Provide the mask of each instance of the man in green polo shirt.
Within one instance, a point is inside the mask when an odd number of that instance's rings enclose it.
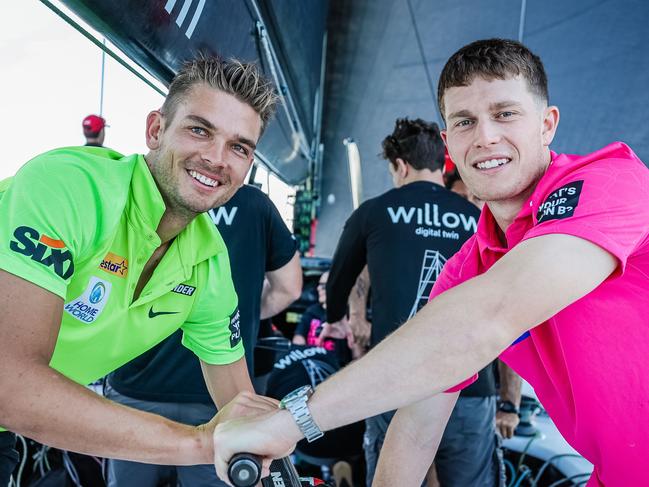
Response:
[[[212,429],[224,417],[277,407],[272,401],[254,395],[243,357],[236,294],[232,283],[226,247],[205,211],[225,203],[242,184],[252,161],[256,143],[274,109],[276,94],[254,65],[208,58],[187,63],[174,79],[162,108],[149,113],[146,122],[147,155],[124,156],[104,148],[66,148],[48,152],[28,162],[12,179],[0,182],[0,392],[0,426],[52,446],[99,456],[175,465],[213,462]],[[200,358],[208,388],[221,412],[210,423],[197,427],[182,425],[157,416],[117,405],[83,387],[157,344],[180,327],[183,331],[183,343]],[[0,432],[0,485],[6,485],[13,468],[12,432]]]

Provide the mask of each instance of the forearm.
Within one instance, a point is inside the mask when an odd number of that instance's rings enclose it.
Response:
[[[123,406],[108,400],[66,378],[46,365],[35,365],[23,369],[7,367],[2,371],[8,375],[2,380],[1,421],[6,428],[53,447],[102,457],[125,459],[149,463],[188,465],[210,462],[213,452],[210,435],[190,426],[173,422],[162,417]],[[11,381],[6,377],[14,377]]]
[[[350,294],[348,302],[349,306],[349,321],[354,337],[357,348],[356,354],[359,356],[364,354],[366,349],[369,345],[371,334],[371,324],[366,320],[367,304],[370,284],[368,269],[366,265],[358,278]]]
[[[373,486],[382,487],[390,487],[396,485],[420,485],[424,479],[432,463],[444,432],[449,417],[457,400],[459,393],[449,394],[442,393],[407,407],[399,409],[390,424],[381,452],[374,479]]]
[[[278,314],[282,311],[296,299],[295,295],[290,290],[280,289],[274,289],[270,286],[264,285],[261,302],[260,311],[260,319],[265,319],[270,318]]]
[[[522,379],[517,373],[513,371],[510,367],[500,360],[498,360],[498,365],[500,381],[500,386],[499,393],[501,401],[511,401],[516,407],[520,407]]]
[[[420,311],[416,316],[358,361],[345,368],[330,379],[319,386],[311,402],[314,416],[321,428],[329,429],[386,411],[407,405],[447,389],[461,382],[491,361],[518,336],[516,327],[507,325],[499,313],[499,300],[497,296],[488,296],[486,280],[481,276],[463,284],[439,296]],[[466,306],[467,296],[476,295],[483,294],[482,305]],[[398,390],[400,394],[385,394],[385,390]]]
[[[266,277],[262,291],[261,301],[260,318],[264,319],[272,317],[281,312],[293,302],[300,297],[302,289],[302,273],[299,253],[296,251],[291,260],[281,267],[275,270],[266,272]]]
[[[201,367],[206,385],[211,397],[215,404],[219,409],[228,404],[239,392],[255,392],[249,375],[245,358],[242,358],[237,361],[226,365],[211,365],[201,361]]]

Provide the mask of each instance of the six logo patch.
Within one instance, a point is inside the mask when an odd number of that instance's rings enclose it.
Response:
[[[123,278],[127,277],[128,271],[128,262],[125,258],[112,253],[113,252],[108,252],[100,264],[100,268],[105,271],[109,273],[117,276]]]
[[[111,282],[92,276],[87,287],[81,296],[65,304],[63,310],[78,320],[89,324],[95,321],[100,315],[109,297],[111,289]]]
[[[238,307],[230,317],[229,329],[231,333],[230,338],[230,345],[232,349],[241,341],[240,322],[240,313]]]
[[[9,246],[11,250],[20,254],[28,256],[34,261],[46,267],[52,267],[55,273],[63,279],[68,279],[74,274],[74,265],[71,252],[66,247],[65,243],[60,240],[52,238],[40,233],[34,229],[26,226],[21,226],[16,228],[13,235],[16,240],[11,240]]]
[[[578,204],[583,184],[583,180],[572,182],[552,192],[538,209],[537,214],[537,222],[540,223],[555,219],[561,219],[573,216],[574,211]]]

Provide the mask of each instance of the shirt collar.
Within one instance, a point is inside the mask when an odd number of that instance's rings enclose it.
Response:
[[[534,201],[534,197],[536,193],[536,189],[524,203],[511,225],[507,228],[506,235],[507,245],[505,248],[500,241],[497,223],[489,209],[488,205],[485,205],[481,213],[477,228],[476,237],[481,256],[484,256],[485,252],[505,253],[521,241],[525,233],[533,223],[532,217]],[[551,151],[550,167],[558,155],[553,151]],[[545,173],[537,184],[537,188],[545,176]]]
[[[144,237],[155,242],[159,246],[160,240],[156,230],[164,213],[166,206],[145,159],[142,155],[138,155],[131,181],[131,196],[127,210],[130,220],[144,232]],[[195,264],[226,250],[225,245],[218,231],[208,215],[204,213],[193,219],[189,224],[175,239],[169,250],[177,250],[183,266],[188,273]]]

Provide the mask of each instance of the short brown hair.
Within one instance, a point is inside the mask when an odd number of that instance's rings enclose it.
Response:
[[[546,74],[541,59],[521,43],[511,40],[494,38],[476,41],[463,47],[451,56],[441,72],[438,85],[438,106],[443,117],[445,109],[443,99],[446,90],[452,87],[468,86],[477,77],[481,77],[487,80],[500,79],[521,75],[527,82],[531,92],[547,103],[549,99]]]
[[[395,127],[391,135],[387,136],[382,143],[382,158],[389,160],[396,168],[396,159],[400,158],[417,170],[426,169],[433,171],[441,169],[444,163],[445,157],[444,144],[437,124],[425,121],[421,119],[410,120],[406,118],[396,119]]]
[[[262,133],[274,113],[278,97],[271,81],[264,76],[256,64],[242,62],[236,59],[223,60],[217,57],[200,56],[196,59],[187,61],[173,79],[169,87],[169,91],[162,107],[162,112],[167,118],[167,124],[171,121],[179,104],[190,90],[196,85],[204,84],[234,96],[239,100],[249,105],[259,114],[262,124]]]

